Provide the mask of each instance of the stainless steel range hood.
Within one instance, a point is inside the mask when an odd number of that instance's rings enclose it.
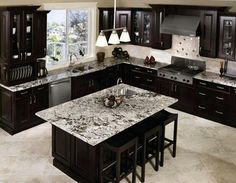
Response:
[[[162,24],[161,23],[160,31],[161,33],[179,35],[196,37],[197,36],[197,32],[200,22],[200,17],[194,16],[175,15],[168,15],[164,20]]]

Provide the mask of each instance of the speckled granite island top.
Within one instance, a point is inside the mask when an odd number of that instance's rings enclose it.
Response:
[[[225,76],[221,77],[220,78],[220,74],[209,72],[204,71],[204,72],[201,73],[195,76],[194,78],[197,79],[210,82],[218,84],[220,84],[232,87],[236,87],[236,79],[233,79]]]
[[[48,109],[36,113],[36,115],[45,120],[80,139],[89,144],[93,146],[97,145],[102,142],[111,137],[143,120],[148,117],[160,111],[177,102],[177,99],[172,98],[161,95],[141,89],[124,84],[121,84],[116,86],[94,93]],[[104,106],[102,98],[111,91],[116,91],[121,89],[125,88],[135,92],[135,94],[127,98],[124,98],[124,100],[119,107],[115,108],[108,108]]]

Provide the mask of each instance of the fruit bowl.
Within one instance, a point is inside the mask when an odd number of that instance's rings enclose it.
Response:
[[[103,101],[104,106],[111,108],[115,108],[119,106],[123,101],[123,98],[121,96],[117,96],[111,95],[109,96],[104,98]]]

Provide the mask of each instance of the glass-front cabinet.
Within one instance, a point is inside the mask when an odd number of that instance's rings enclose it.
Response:
[[[142,10],[144,11],[134,11],[132,16],[133,20],[132,23],[133,21],[132,42],[135,44],[147,46],[151,46],[151,39],[152,31],[151,33],[152,12],[150,11],[146,11]]]
[[[222,58],[231,60],[235,60],[235,43],[236,39],[235,35],[236,27],[236,17],[222,16],[220,18],[220,30],[219,53],[219,57]]]
[[[33,17],[34,17],[32,12],[23,11],[19,11],[19,12],[15,11],[11,12],[11,32],[11,48],[12,46],[10,60],[15,63],[18,62],[33,61]]]

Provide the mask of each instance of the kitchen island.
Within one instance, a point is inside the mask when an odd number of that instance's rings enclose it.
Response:
[[[55,166],[76,180],[83,182],[98,182],[98,167],[99,147],[101,143],[113,136],[129,128],[158,112],[177,102],[177,99],[161,95],[124,84],[121,84],[86,96],[39,112],[36,115],[52,124],[52,154],[54,158],[54,166]],[[126,91],[126,96],[120,106],[116,108],[108,108],[103,105],[103,97],[110,93],[117,93],[117,91]]]

